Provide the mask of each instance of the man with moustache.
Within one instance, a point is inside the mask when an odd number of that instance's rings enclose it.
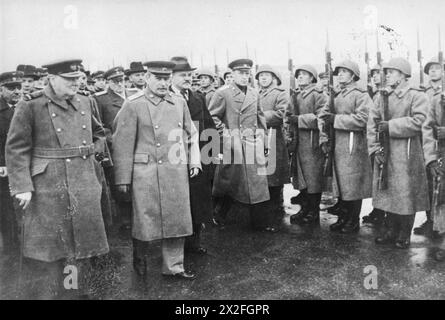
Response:
[[[90,258],[105,254],[109,251],[101,209],[101,185],[96,173],[97,164],[95,157],[97,153],[102,153],[105,138],[102,126],[92,115],[92,99],[77,94],[81,59],[57,61],[43,66],[48,68],[49,82],[43,91],[32,93],[32,99],[19,102],[13,117],[6,144],[6,159],[11,195],[15,197],[24,211],[23,221],[22,250],[26,268],[30,273],[31,283],[26,285],[32,298],[54,298],[54,294],[60,294],[62,289],[64,264],[77,265],[78,271],[79,287],[81,294],[87,293],[84,266],[88,266]]]
[[[172,93],[168,90],[174,63],[165,61],[152,61],[144,63],[148,70],[146,76],[147,88],[130,97],[125,103],[115,120],[113,138],[114,182],[117,190],[124,197],[131,197],[133,204],[132,235],[133,241],[133,267],[138,275],[145,277],[148,270],[147,259],[149,243],[155,240],[162,240],[162,254],[163,260],[162,275],[190,280],[195,278],[194,274],[184,269],[184,242],[186,237],[192,234],[192,219],[190,211],[189,179],[194,180],[201,170],[198,133],[192,121],[187,103],[182,96]]]
[[[0,227],[3,243],[3,253],[8,254],[12,253],[17,249],[19,244],[18,229],[18,223],[13,204],[13,199],[10,194],[9,186],[8,173],[5,156],[5,149],[9,127],[17,104],[21,98],[21,78],[24,74],[19,71],[0,73],[0,210]]]

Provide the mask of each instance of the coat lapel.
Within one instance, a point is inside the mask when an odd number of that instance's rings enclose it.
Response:
[[[245,95],[244,94],[236,85],[231,85],[232,92],[233,96],[233,105],[236,110],[240,110],[242,106],[245,99]]]
[[[256,94],[253,88],[252,88],[248,86],[247,89],[246,95],[241,107],[241,111],[245,109],[250,105],[256,101]]]
[[[68,105],[66,101],[61,99],[55,95],[55,93],[50,85],[49,85],[45,87],[44,92],[45,96],[47,97],[49,101],[47,102],[52,103],[66,110],[68,110]]]

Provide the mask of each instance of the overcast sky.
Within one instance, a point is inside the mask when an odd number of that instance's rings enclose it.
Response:
[[[248,55],[259,64],[286,65],[288,57],[288,42],[295,64],[310,63],[320,67],[324,64],[324,50],[326,39],[326,29],[329,29],[330,47],[335,63],[348,56],[359,61],[361,65],[365,46],[365,29],[373,25],[372,13],[376,8],[378,23],[394,29],[397,34],[398,44],[394,53],[388,50],[388,45],[382,44],[384,58],[399,54],[408,55],[416,68],[416,28],[420,28],[420,39],[425,62],[438,52],[437,32],[439,22],[445,12],[445,1],[441,0],[370,0],[340,1],[316,0],[309,1],[293,0],[206,0],[69,0],[0,0],[0,71],[8,71],[23,63],[39,65],[55,59],[70,57],[80,57],[91,70],[105,69],[113,64],[127,67],[130,61],[141,60],[167,59],[175,55],[187,55],[197,67],[214,65],[214,51],[220,70],[227,67],[227,54],[230,60]],[[367,35],[371,64],[375,63],[376,40],[372,29]],[[445,35],[445,22],[442,26]]]

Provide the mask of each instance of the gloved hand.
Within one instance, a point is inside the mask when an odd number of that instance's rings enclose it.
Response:
[[[445,174],[445,170],[444,166],[440,165],[438,161],[433,161],[428,164],[428,169],[429,169],[431,174],[433,177],[442,176]]]
[[[389,133],[389,126],[388,121],[380,121],[378,124],[377,129],[379,133]]]
[[[329,143],[330,142],[323,142],[321,145],[322,152],[326,155],[327,154],[331,151],[331,147]]]
[[[269,149],[265,147],[264,150],[264,155],[267,157],[269,154]]]
[[[445,127],[437,126],[435,128],[435,133],[437,140],[445,139]]]
[[[375,152],[374,155],[374,162],[379,166],[385,163],[385,159],[383,154],[380,152]]]
[[[330,113],[327,113],[320,115],[320,118],[327,124],[333,124],[335,120],[335,114]]]
[[[130,184],[123,184],[121,185],[116,185],[114,186],[114,190],[115,196],[118,201],[126,202],[130,202],[131,200]]]
[[[289,117],[288,115],[289,123],[292,125],[298,125],[298,117],[300,116],[296,115],[290,115]]]

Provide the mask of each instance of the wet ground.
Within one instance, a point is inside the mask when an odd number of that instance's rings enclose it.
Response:
[[[152,254],[150,260],[151,273],[144,282],[135,276],[131,263],[131,240],[113,233],[110,242],[112,252],[102,259],[101,273],[95,280],[93,296],[98,299],[445,299],[445,263],[436,263],[432,257],[434,243],[422,236],[412,236],[412,247],[407,250],[394,249],[390,246],[377,247],[374,243],[375,231],[370,225],[363,225],[357,235],[344,235],[331,233],[327,227],[337,219],[323,211],[320,228],[304,228],[289,224],[289,216],[299,210],[299,206],[289,205],[289,197],[298,194],[287,184],[285,191],[286,215],[280,232],[275,234],[254,232],[248,228],[248,214],[234,209],[230,216],[237,222],[222,230],[208,226],[203,235],[203,244],[210,250],[207,256],[186,255],[186,267],[195,271],[199,277],[193,281],[166,280],[161,275],[161,255],[159,243],[154,243],[151,249]],[[18,260],[0,257],[0,299],[13,298],[18,266]],[[368,266],[377,271],[377,289],[367,289],[367,274],[363,270]],[[371,212],[371,201],[365,200],[361,216]],[[423,222],[425,213],[417,213],[416,226]]]

